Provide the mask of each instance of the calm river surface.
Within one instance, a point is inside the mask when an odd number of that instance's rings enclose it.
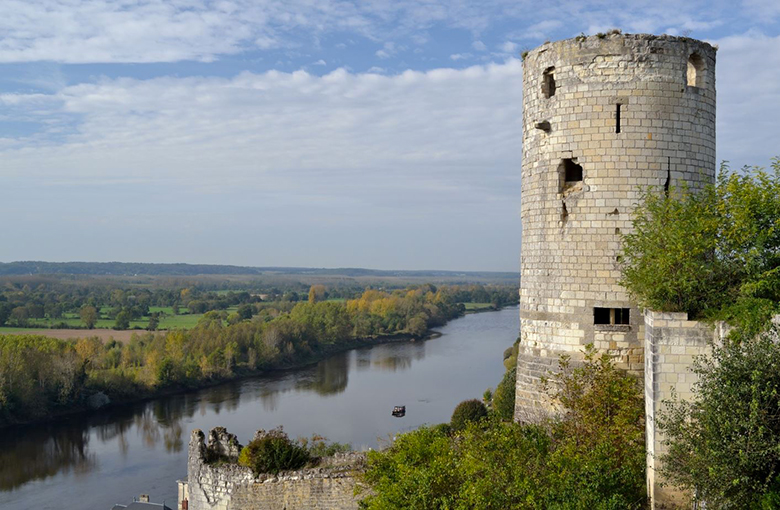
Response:
[[[469,315],[440,328],[442,337],[423,342],[403,342],[358,349],[342,353],[311,366],[230,383],[182,395],[164,398],[89,417],[64,419],[53,424],[0,431],[0,510],[81,508],[108,510],[114,503],[129,504],[134,496],[147,492],[156,503],[165,500],[171,508],[176,506],[176,480],[186,476],[187,443],[192,430],[224,426],[245,444],[259,427],[267,429],[282,425],[291,438],[319,433],[334,441],[351,443],[357,450],[377,446],[379,440],[426,423],[447,422],[456,403],[468,398],[480,398],[486,387],[495,387],[503,375],[502,354],[516,339],[519,328],[517,307],[500,311]],[[393,418],[390,413],[394,405],[407,405],[406,418]]]

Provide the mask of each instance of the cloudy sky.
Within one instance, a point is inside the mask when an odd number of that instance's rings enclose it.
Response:
[[[734,165],[767,165],[780,151],[780,3],[776,0],[721,1],[519,0],[1,0],[0,9],[0,260],[184,262],[329,267],[349,266],[404,269],[518,270],[520,238],[521,72],[519,53],[543,42],[618,28],[624,31],[687,35],[718,44],[718,158]]]

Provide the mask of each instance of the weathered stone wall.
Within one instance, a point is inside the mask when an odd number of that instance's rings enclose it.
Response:
[[[190,510],[299,510],[308,509],[357,510],[359,498],[354,495],[358,482],[356,475],[364,469],[365,455],[360,453],[340,454],[324,459],[317,467],[273,475],[269,474],[255,477],[251,470],[235,463],[238,453],[232,446],[236,437],[219,428],[211,431],[208,445],[201,430],[194,430],[189,443],[188,479],[179,483],[179,496],[188,498],[186,503],[180,499],[178,508]],[[214,462],[215,454],[221,455],[221,460]]]
[[[660,467],[660,456],[667,452],[662,443],[663,437],[656,427],[656,418],[665,400],[680,399],[690,400],[694,397],[693,388],[698,379],[691,369],[695,356],[710,354],[712,342],[722,341],[726,330],[722,324],[713,326],[696,321],[689,321],[686,313],[666,313],[645,311],[645,377],[646,443],[648,454],[647,485],[652,509],[671,508],[686,504],[690,500],[690,496],[670,486],[662,486],[663,481],[657,472]]]
[[[547,409],[546,401],[539,391],[539,377],[562,352],[577,358],[584,345],[592,342],[598,350],[615,355],[620,366],[639,375],[643,370],[643,317],[620,284],[617,256],[620,234],[631,230],[631,212],[639,200],[642,187],[686,184],[696,190],[715,179],[715,49],[706,43],[687,38],[665,36],[612,34],[547,43],[528,53],[524,60],[522,196],[521,200],[522,234],[520,303],[521,345],[518,361],[516,420]],[[594,324],[594,308],[630,309],[628,324]],[[564,161],[568,159],[582,167],[582,180],[566,182]],[[692,65],[696,75],[689,86],[688,70]],[[618,104],[620,113],[620,129],[617,133]]]

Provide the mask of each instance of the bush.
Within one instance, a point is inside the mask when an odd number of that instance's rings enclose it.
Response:
[[[315,458],[327,457],[332,456],[337,453],[346,453],[352,451],[352,448],[350,444],[334,442],[328,442],[327,438],[315,434],[309,439],[305,438],[300,441],[302,445],[309,453],[310,457]]]
[[[450,424],[453,430],[457,431],[465,429],[469,423],[479,421],[487,416],[487,410],[484,404],[480,401],[476,399],[473,399],[464,401],[457,405],[452,415]]]
[[[239,464],[250,467],[255,474],[269,473],[276,474],[282,471],[300,469],[308,463],[311,457],[308,450],[299,443],[290,439],[280,426],[265,433],[259,432],[255,439],[242,449],[239,458]]]

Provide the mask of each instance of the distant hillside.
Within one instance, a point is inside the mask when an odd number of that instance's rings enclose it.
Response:
[[[333,268],[250,267],[226,265],[188,264],[179,263],[175,264],[104,262],[64,262],[18,261],[19,262],[0,263],[0,276],[38,275],[47,274],[130,276],[138,275],[161,276],[231,275],[249,275],[280,274],[320,276],[379,277],[443,277],[498,278],[519,279],[519,273],[511,272],[423,270],[419,271],[389,270],[378,270],[358,268]]]

